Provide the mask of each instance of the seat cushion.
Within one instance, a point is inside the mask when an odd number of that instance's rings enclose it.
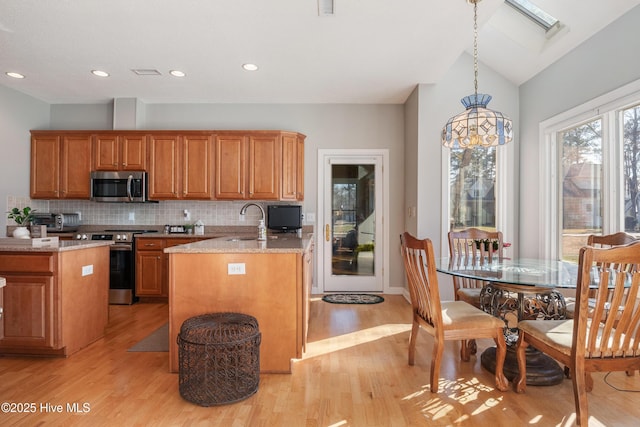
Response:
[[[573,327],[573,319],[565,320],[524,320],[519,322],[518,325],[520,332],[525,332],[553,347],[558,349],[564,354],[568,356],[571,354]]]
[[[473,328],[483,329],[495,327],[497,328],[506,326],[504,321],[481,310],[464,301],[447,301],[441,303],[443,324],[445,330],[450,329],[475,329]]]
[[[480,295],[483,288],[461,288],[456,291],[459,300],[464,301],[477,307],[481,306],[480,305]]]

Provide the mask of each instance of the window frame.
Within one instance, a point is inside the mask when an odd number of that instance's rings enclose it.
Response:
[[[621,170],[622,162],[622,130],[621,111],[640,102],[640,80],[605,94],[540,123],[540,150],[539,164],[542,175],[541,179],[539,213],[542,221],[539,238],[539,252],[546,259],[560,259],[561,252],[562,217],[560,161],[561,149],[557,136],[559,132],[598,118],[602,119],[602,210],[602,225],[603,235],[624,230],[624,208],[618,201],[619,197],[623,197],[624,187],[623,173],[612,173]]]

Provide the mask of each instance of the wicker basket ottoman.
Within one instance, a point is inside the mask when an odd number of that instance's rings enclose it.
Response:
[[[257,392],[259,381],[260,366],[259,349],[261,338],[257,321],[253,316],[237,313],[212,313],[189,318],[182,325],[177,340],[179,351],[179,390],[182,397],[186,400],[201,406],[209,406],[233,403],[247,398]]]

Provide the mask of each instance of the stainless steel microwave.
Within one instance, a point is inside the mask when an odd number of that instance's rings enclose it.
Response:
[[[148,184],[147,173],[143,171],[97,171],[91,173],[91,181],[90,185],[91,191],[91,200],[99,202],[147,202]]]

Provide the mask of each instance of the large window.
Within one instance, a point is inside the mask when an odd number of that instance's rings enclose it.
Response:
[[[640,82],[590,102],[543,124],[545,139],[541,168],[543,209],[544,256],[568,260],[577,260],[580,247],[585,245],[589,234],[609,234],[621,231],[640,236],[640,95]]]
[[[589,234],[602,234],[602,228],[602,123],[602,119],[596,119],[560,132],[558,138],[562,152],[561,174],[562,242],[562,259],[570,260],[576,260],[580,248],[584,245]]]
[[[496,147],[476,147],[464,149],[452,149],[450,155],[449,197],[450,205],[449,211],[450,217],[449,230],[455,230],[473,227],[496,230]]]

